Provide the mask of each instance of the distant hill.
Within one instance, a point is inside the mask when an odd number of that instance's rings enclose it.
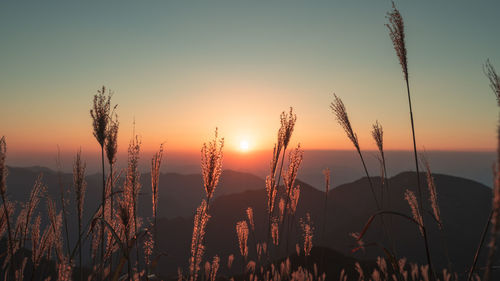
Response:
[[[328,195],[328,224],[325,240],[323,236],[324,193],[302,182],[297,182],[301,187],[301,195],[296,216],[294,237],[290,239],[290,251],[293,251],[295,243],[301,241],[301,234],[298,224],[298,218],[304,217],[306,212],[310,212],[315,224],[316,231],[314,240],[315,244],[329,247],[349,256],[355,243],[348,233],[361,231],[368,218],[377,210],[366,177],[354,182],[342,185],[330,191]],[[434,174],[448,247],[454,270],[459,273],[464,273],[472,260],[483,227],[488,217],[491,203],[491,188],[476,182],[458,177]],[[254,209],[258,241],[266,241],[265,231],[267,227],[266,194],[264,189],[222,196],[216,199],[210,209],[211,218],[207,227],[206,242],[207,258],[217,254],[224,258],[232,253],[238,256],[237,239],[235,231],[235,222],[245,219],[245,209],[250,206]],[[160,224],[159,237],[164,237],[160,242],[160,248],[171,254],[161,261],[161,268],[166,272],[172,273],[178,266],[187,264],[193,221],[179,218],[174,220],[162,220]],[[395,240],[397,254],[401,257],[406,256],[409,260],[426,263],[423,241],[416,226],[403,219],[395,217],[391,219],[385,215],[384,223],[392,228],[391,235]],[[404,192],[407,188],[415,191],[416,181],[416,173],[406,172],[397,175],[389,180],[391,204],[391,209],[410,215],[410,209],[404,198]],[[434,258],[433,262],[437,268],[444,268],[447,263],[445,257],[441,235],[430,216],[426,215],[425,219],[428,224],[431,249]],[[365,238],[365,242],[379,242],[387,247],[391,246],[382,234],[380,220],[375,220]],[[370,247],[365,250],[355,253],[354,257],[369,259],[385,255],[379,248]],[[425,199],[424,208],[429,209],[428,195],[424,173],[421,174]],[[380,178],[373,178],[376,194],[380,193]],[[255,256],[255,252],[251,247],[250,254]],[[280,250],[281,255],[286,254]]]
[[[315,225],[314,244],[324,246],[338,251],[343,255],[369,260],[384,253],[376,247],[368,247],[365,252],[350,253],[355,241],[347,234],[361,231],[368,218],[377,210],[366,177],[356,181],[336,187],[328,192],[327,226],[325,239],[323,230],[325,193],[301,181],[295,182],[301,186],[301,193],[292,236],[289,240],[289,253],[294,251],[296,243],[302,241],[299,220],[309,212]],[[465,272],[469,266],[491,206],[491,189],[484,185],[468,179],[440,174],[434,174],[449,253],[455,271],[461,274]],[[237,239],[235,231],[235,222],[245,219],[245,209],[252,206],[255,216],[257,241],[265,241],[267,226],[267,197],[262,179],[250,174],[228,171],[224,171],[210,208],[211,218],[207,227],[205,259],[210,258],[217,254],[221,257],[223,263],[227,262],[227,255],[234,254],[238,257]],[[159,249],[168,254],[161,259],[159,267],[164,276],[175,276],[178,266],[187,266],[193,225],[192,216],[195,209],[204,197],[201,175],[182,175],[173,173],[161,174],[159,214],[163,218],[159,220],[158,241]],[[9,196],[15,200],[25,200],[38,174],[43,171],[43,182],[48,185],[51,196],[58,199],[59,185],[58,173],[41,167],[27,168],[9,167],[9,175],[7,179]],[[406,257],[410,260],[425,263],[423,242],[416,226],[398,217],[391,218],[384,216],[384,224],[391,229],[390,234],[395,241],[395,248],[399,257]],[[384,207],[410,215],[410,210],[403,194],[406,189],[416,190],[416,174],[412,172],[403,172],[389,179],[390,203],[384,202]],[[433,261],[437,268],[443,268],[447,265],[444,253],[444,244],[440,232],[430,216],[426,214],[425,218],[428,225]],[[100,175],[91,175],[87,177],[88,185],[86,200],[87,217],[100,201]],[[140,179],[143,186],[139,204],[140,215],[149,216],[151,203],[149,174],[143,174]],[[365,242],[378,242],[388,247],[392,247],[381,231],[381,220],[375,220],[365,238]],[[427,188],[424,174],[421,174],[425,209],[430,210]],[[67,188],[72,186],[72,174],[61,174],[61,183]],[[376,194],[380,194],[380,178],[374,177],[373,181]],[[249,239],[251,257],[255,257],[254,239],[251,235]],[[277,257],[286,255],[282,249],[275,253]],[[72,192],[67,195],[72,201],[74,197]],[[74,211],[70,209],[70,216],[74,216]],[[43,203],[40,210],[45,210]],[[71,220],[70,229],[74,228]]]
[[[199,205],[200,201],[205,195],[201,174],[192,174],[186,175],[175,173],[161,173],[159,184],[159,196],[158,217],[174,218],[178,216],[189,217],[193,214],[193,210]],[[75,199],[72,174],[66,173],[59,173],[48,168],[35,166],[37,167],[8,167],[7,185],[10,198],[20,202],[25,201],[32,188],[37,177],[42,175],[42,181],[48,188],[49,193],[53,199],[60,200],[60,182],[66,191],[65,197],[72,203]],[[260,178],[251,174],[228,170],[224,170],[221,176],[220,181],[215,193],[215,197],[252,190],[264,188],[265,182]],[[89,213],[97,208],[101,200],[101,184],[102,179],[100,173],[86,176],[87,186],[87,191],[85,199],[86,209]],[[152,201],[151,196],[151,178],[150,173],[141,174],[141,191],[139,197],[139,212],[141,216],[151,216]],[[123,178],[115,188],[123,189]]]

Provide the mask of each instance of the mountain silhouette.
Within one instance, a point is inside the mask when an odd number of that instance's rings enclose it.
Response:
[[[329,248],[350,259],[371,260],[385,254],[380,248],[374,246],[352,253],[357,243],[348,233],[360,232],[371,215],[378,211],[366,177],[353,182],[338,186],[328,191],[327,212],[327,226],[324,230],[325,210],[325,193],[314,187],[299,180],[295,183],[301,187],[299,203],[289,235],[281,235],[282,245],[279,249],[269,247],[274,259],[282,258],[295,252],[295,245],[302,243],[300,220],[309,213],[315,226],[314,245]],[[429,213],[431,209],[425,176],[422,172],[421,177],[425,221],[428,229],[432,260],[436,269],[447,267],[446,249],[451,260],[453,270],[459,274],[464,274],[470,265],[484,225],[489,215],[491,204],[491,188],[477,182],[459,177],[440,174],[434,174],[444,231],[444,236]],[[248,239],[250,260],[256,257],[255,242],[266,242],[268,225],[267,200],[264,180],[251,174],[224,170],[210,207],[210,218],[206,231],[205,243],[206,249],[205,260],[210,260],[215,255],[220,255],[222,264],[227,262],[228,255],[235,254],[235,266],[241,262],[235,228],[236,222],[246,219],[246,208],[251,207],[254,213],[255,235],[251,234]],[[160,259],[158,268],[162,276],[175,276],[178,267],[185,268],[188,262],[195,209],[205,196],[201,175],[194,174],[186,175],[167,173],[160,176],[160,188],[158,231],[158,250],[167,254]],[[375,219],[363,239],[368,246],[372,241],[395,251],[397,258],[405,257],[412,262],[426,263],[423,240],[416,225],[400,217],[385,215]],[[25,201],[34,182],[42,171],[42,180],[48,187],[49,195],[59,200],[59,181],[66,190],[72,189],[72,175],[59,173],[42,167],[20,168],[10,167],[7,181],[10,200]],[[416,193],[416,172],[403,172],[387,180],[389,190],[381,199],[381,178],[372,177],[375,193],[384,210],[391,210],[411,216],[411,211],[404,197],[405,190],[410,189]],[[86,215],[88,219],[100,202],[100,174],[87,176]],[[149,217],[151,213],[150,175],[144,173],[141,177],[142,188],[139,203],[139,215]],[[68,218],[76,214],[71,208],[74,197],[73,190],[65,192],[69,201]],[[75,243],[74,232],[70,229],[76,229],[75,220],[69,219],[71,243]],[[484,250],[478,264],[484,264]],[[42,203],[38,210],[45,213],[45,207]],[[284,194],[281,186],[277,201]],[[116,186],[121,189],[120,181]],[[288,249],[284,249],[287,241]]]

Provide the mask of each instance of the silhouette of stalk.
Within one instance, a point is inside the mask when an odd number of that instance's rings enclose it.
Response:
[[[433,176],[431,172],[429,163],[427,159],[423,153],[421,157],[423,164],[426,169],[426,175],[427,183],[429,191],[430,201],[432,209],[432,217],[434,217],[438,225],[441,235],[442,242],[445,254],[448,264],[448,271],[453,272],[452,268],[452,264],[450,259],[445,231],[443,223],[441,217],[440,210],[437,197],[437,191]]]
[[[110,174],[109,179],[110,177],[110,191],[111,197],[109,198],[110,204],[110,215],[113,219],[114,215],[114,203],[113,205],[114,198],[113,193],[114,195],[113,187],[114,189],[114,177],[113,168],[116,161],[117,147],[117,139],[119,126],[118,117],[116,113],[110,115],[106,132],[106,140],[105,144],[106,154],[109,166]]]
[[[490,82],[490,86],[497,100],[497,105],[500,106],[500,79],[495,70],[488,59],[483,67],[483,71],[489,80]],[[469,272],[467,281],[471,281],[473,273],[477,263],[478,258],[486,236],[486,234],[490,226],[491,220],[493,216],[493,207],[489,215],[487,222],[483,230],[478,247],[475,254],[472,265]],[[498,132],[497,138],[500,138],[500,132]],[[499,161],[500,157],[497,157],[497,166]],[[500,143],[497,149],[500,150]],[[495,185],[496,183],[496,175],[495,177]]]
[[[301,149],[300,144],[298,144],[297,148],[289,152],[289,165],[287,169],[283,178],[286,194],[286,201],[284,206],[285,208],[283,219],[281,226],[283,227],[287,218],[290,220],[290,216],[294,214],[296,210],[292,210],[291,201],[292,192],[294,191],[294,185],[298,172],[300,166],[303,158],[303,152]],[[285,249],[285,255],[287,254],[291,229],[289,226],[287,229],[287,235]],[[284,236],[284,231],[282,231],[280,236]]]
[[[487,264],[483,279],[485,281],[489,281],[490,275],[494,260],[494,257],[497,245],[497,240],[500,229],[500,115],[499,118],[499,123],[497,129],[497,161],[494,172],[495,179],[493,191],[493,196],[491,220],[491,234]],[[497,98],[498,105],[500,106],[500,79],[488,59],[484,67],[484,71],[490,81],[490,86]]]
[[[253,210],[250,206],[246,210],[248,224],[250,227],[250,232],[251,232],[255,247],[256,255],[256,260],[258,263],[260,256],[259,258],[259,253],[257,241],[255,233],[255,226]]]
[[[381,189],[381,204],[384,208],[384,195],[383,191],[385,185],[387,197],[387,207],[390,211],[391,207],[390,200],[390,193],[388,180],[387,173],[386,162],[384,150],[383,139],[383,128],[377,120],[376,123],[373,125],[372,136],[375,141],[380,154],[379,159],[382,170],[381,175],[382,180]],[[395,241],[391,235],[393,228],[392,220],[392,216],[389,216],[389,228],[387,232],[389,240],[391,244],[393,254],[396,255],[395,247]]]
[[[281,180],[285,157],[287,148],[293,132],[296,120],[296,116],[293,112],[292,106],[288,115],[283,111],[280,117],[281,119],[281,125],[279,133],[278,141],[281,141],[283,150],[282,156],[281,163],[278,176],[276,182],[276,188],[278,191],[280,184],[280,180]],[[289,196],[287,196],[288,201]],[[287,206],[287,204],[284,205]]]
[[[126,198],[131,204],[129,206],[133,222],[133,230],[134,236],[132,237],[135,241],[136,251],[137,269],[139,273],[140,271],[139,250],[137,237],[138,233],[137,216],[137,202],[141,186],[140,183],[140,173],[138,170],[138,166],[140,147],[141,143],[138,136],[136,135],[132,139],[129,145],[128,152],[127,182],[128,195],[127,193]]]
[[[489,250],[485,272],[483,277],[483,281],[489,281],[491,276],[491,270],[494,262],[494,258],[497,245],[498,234],[500,231],[500,177],[499,168],[500,160],[497,160],[495,171],[495,182],[493,190],[492,214],[491,219],[491,236],[489,245],[490,249]],[[499,146],[500,148],[500,128],[499,130]],[[498,155],[500,158],[500,149],[499,149]]]
[[[286,152],[286,150],[292,135],[296,121],[296,116],[293,112],[293,108],[291,106],[290,109],[289,114],[283,111],[280,116],[281,127],[278,131],[277,142],[274,148],[270,168],[270,174],[266,178],[266,189],[268,197],[268,222],[267,241],[267,245],[270,245],[270,239],[272,235],[271,227],[273,219],[272,218],[275,208],[275,201],[281,178],[282,171],[284,163],[284,159]],[[276,171],[281,152],[282,152],[281,163],[279,172],[276,179]],[[269,255],[269,247],[268,249],[268,257]]]
[[[94,95],[93,102],[93,109],[90,110],[90,114],[93,120],[93,134],[99,144],[101,148],[102,176],[102,201],[101,208],[102,206],[101,221],[101,263],[104,263],[104,222],[105,198],[106,197],[105,192],[106,187],[104,159],[104,145],[105,145],[111,105],[111,100],[112,94],[108,90],[108,94],[106,97],[106,89],[104,86]],[[105,267],[101,267],[101,279],[104,275],[103,268]]]
[[[480,240],[476,251],[474,257],[471,268],[470,269],[468,275],[467,281],[471,281],[475,268],[476,267],[480,252],[484,243],[486,236],[487,233],[490,226],[491,219],[493,215],[493,211],[490,211],[489,218],[488,216],[487,222],[482,232]]]
[[[389,21],[386,25],[389,31],[389,34],[401,65],[406,85],[408,99],[410,118],[411,123],[413,144],[414,156],[416,171],[417,184],[419,199],[419,208],[423,211],[422,198],[423,198],[421,188],[419,167],[416,144],[414,120],[412,108],[408,74],[407,51],[405,43],[404,21],[399,11],[393,1],[393,10],[386,15]],[[423,235],[426,252],[426,256],[432,278],[436,279],[435,273],[432,266],[429,246],[426,229],[424,225],[423,230]],[[424,221],[422,224],[425,225]]]
[[[483,71],[489,80],[490,82],[490,87],[492,90],[497,100],[498,105],[500,106],[500,78],[497,74],[495,69],[489,60],[488,58],[483,68]]]
[[[68,226],[66,209],[65,204],[66,206],[66,202],[64,194],[65,193],[64,188],[62,182],[62,171],[61,173],[62,165],[60,155],[60,149],[58,145],[57,148],[57,154],[56,163],[58,171],[57,173],[58,177],[58,181],[60,190],[60,195],[62,210],[62,216],[63,220],[66,239],[66,246],[68,254],[69,256],[70,252],[70,245]]]
[[[81,156],[81,148],[77,153],[73,168],[73,179],[76,197],[77,208],[78,224],[78,234],[79,232],[78,238],[79,258],[80,276],[80,280],[83,280],[82,259],[82,248],[81,239],[82,227],[83,209],[86,186],[85,175],[86,164],[82,163]]]
[[[208,143],[204,143],[201,150],[201,164],[203,180],[204,187],[206,192],[207,200],[207,210],[209,205],[210,200],[212,197],[218,183],[222,170],[222,163],[223,155],[222,151],[224,144],[224,138],[218,140],[218,127],[215,131],[215,136],[214,140]]]
[[[381,207],[375,193],[374,188],[363,157],[360,148],[357,136],[354,132],[351,125],[345,106],[341,99],[334,93],[334,101],[331,103],[330,107],[332,111],[336,117],[338,122],[344,130],[349,138],[353,144],[359,156],[369,183],[370,188],[378,211],[379,211]]]
[[[191,247],[190,270],[190,281],[196,281],[198,275],[199,267],[204,251],[203,240],[206,225],[210,217],[209,213],[209,202],[213,195],[219,181],[222,170],[222,166],[223,154],[222,150],[224,145],[224,138],[218,140],[218,128],[216,128],[214,140],[203,144],[201,151],[201,165],[204,188],[206,192],[207,200],[203,200],[201,204],[197,209],[194,221],[193,233]]]
[[[116,113],[114,112],[117,106],[116,104],[112,112],[109,116],[108,122],[106,130],[106,137],[105,146],[106,154],[109,166],[109,191],[110,197],[105,199],[109,202],[109,206],[110,214],[109,212],[110,219],[114,219],[114,193],[114,165],[116,161],[117,147],[117,139],[119,126],[118,117]],[[112,268],[113,266],[113,257],[111,253],[110,262]]]
[[[326,236],[327,230],[327,226],[328,218],[327,220],[328,214],[327,210],[328,202],[328,194],[330,186],[330,181],[331,175],[330,170],[331,169],[327,168],[323,170],[323,172],[325,179],[325,197],[324,204],[323,225],[323,232],[322,239],[324,244],[325,242],[324,247],[326,244],[326,240],[327,234]],[[322,252],[321,259],[322,267],[324,267],[325,263],[325,249],[323,249]]]
[[[2,198],[5,219],[6,221],[8,237],[8,243],[9,253],[11,260],[9,265],[11,273],[13,277],[16,270],[16,264],[14,254],[14,247],[13,243],[14,243],[12,230],[10,222],[10,219],[8,207],[8,201],[6,193],[6,187],[7,169],[5,163],[7,147],[6,146],[5,136],[0,137],[0,194]]]
[[[163,144],[161,144],[158,152],[154,154],[154,155],[151,161],[151,172],[152,194],[152,202],[153,220],[154,224],[153,241],[156,242],[157,240],[157,221],[158,195],[158,191],[160,172],[161,163],[163,155]]]

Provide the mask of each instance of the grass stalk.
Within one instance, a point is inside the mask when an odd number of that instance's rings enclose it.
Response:
[[[60,150],[59,146],[57,146],[58,154],[57,152],[56,164],[58,169],[57,173],[60,192],[60,198],[62,209],[62,215],[65,233],[66,241],[66,245],[68,256],[70,253],[70,245],[69,234],[67,216],[66,207],[65,192],[64,187],[62,181],[62,165],[60,155]]]
[[[411,98],[409,80],[408,70],[407,51],[405,41],[404,21],[399,11],[396,7],[394,3],[392,3],[393,8],[391,12],[388,13],[387,17],[390,22],[386,25],[389,30],[389,34],[400,63],[406,84],[410,118],[412,134],[414,158],[416,170],[417,187],[419,199],[419,207],[422,211],[423,198],[421,185],[416,142],[414,121]],[[431,274],[431,279],[437,279],[432,265],[426,227],[423,227],[423,235],[427,261],[428,263]],[[422,217],[423,223],[425,219]]]
[[[7,197],[6,191],[7,187],[6,188],[7,169],[5,163],[7,147],[6,146],[5,136],[0,137],[0,193],[2,200],[7,228],[9,254],[11,258],[9,266],[11,274],[13,278],[16,270],[16,263],[14,255],[14,243],[12,230],[10,222],[10,218],[8,206],[9,203]]]

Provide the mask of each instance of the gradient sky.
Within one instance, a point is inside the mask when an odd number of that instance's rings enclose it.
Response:
[[[14,154],[56,151],[56,145],[73,152],[80,146],[88,152],[99,149],[92,135],[89,112],[93,95],[102,84],[114,91],[113,102],[119,104],[120,147],[123,152],[132,134],[133,119],[145,150],[152,150],[165,141],[169,150],[198,150],[202,143],[210,139],[216,126],[225,138],[227,149],[234,150],[242,139],[248,139],[252,149],[271,149],[279,123],[279,113],[293,105],[298,117],[294,141],[300,141],[305,149],[350,149],[351,145],[328,108],[334,92],[344,100],[354,128],[358,134],[362,148],[374,149],[370,133],[372,123],[377,119],[384,125],[386,149],[411,149],[411,141],[407,101],[401,70],[384,24],[386,12],[392,7],[389,1],[231,1],[60,1],[3,1],[0,5],[0,106],[0,135],[6,135],[10,152]],[[406,23],[409,67],[414,106],[418,145],[429,150],[495,150],[497,106],[481,66],[488,57],[500,71],[500,16],[500,1],[451,1],[396,1]]]

